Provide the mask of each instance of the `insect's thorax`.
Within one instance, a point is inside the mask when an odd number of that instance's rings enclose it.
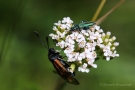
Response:
[[[61,57],[59,52],[57,52],[54,48],[50,48],[48,51],[48,58],[51,62]]]
[[[71,31],[74,31],[80,29],[78,24],[74,25],[72,28],[71,26]]]

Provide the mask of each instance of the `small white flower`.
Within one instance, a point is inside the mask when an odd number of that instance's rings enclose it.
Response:
[[[94,51],[95,50],[96,42],[92,42],[94,43],[86,43],[86,47],[91,51]]]
[[[89,35],[90,40],[94,42],[94,41],[96,38],[94,32],[89,32],[90,36]]]
[[[119,57],[119,53],[118,55],[116,50],[115,50],[112,55],[112,57]]]
[[[109,61],[110,59],[110,57],[108,56],[106,56],[106,60]]]
[[[55,31],[59,31],[58,30],[56,26],[53,26],[53,30]]]
[[[79,52],[75,53],[75,59],[78,60],[79,53],[77,53]]]
[[[93,59],[88,59],[88,64],[95,68],[97,68],[97,65],[95,64],[93,64],[95,60]]]
[[[107,36],[110,36],[111,34],[112,33],[108,31],[107,34]]]
[[[79,44],[80,49],[81,48],[84,48],[86,43],[85,39],[84,41],[83,39]]]
[[[64,53],[68,55],[70,53],[74,51],[74,45],[69,46],[71,47],[66,47],[66,50],[65,48]],[[68,57],[68,56],[67,55],[67,57]]]
[[[69,43],[69,45],[75,44],[74,40],[69,36],[67,36],[65,41],[68,43]]]
[[[111,58],[113,54],[111,50],[110,52],[109,50],[105,52],[104,51],[104,56],[106,56],[106,60],[109,61],[110,60],[110,56]]]
[[[112,38],[112,41],[116,40],[116,37],[114,35]]]
[[[70,24],[74,22],[69,18],[71,17],[65,17],[64,19],[63,17],[62,23],[69,23]]]
[[[111,49],[113,52],[116,48],[115,47],[111,47]]]
[[[107,45],[111,47],[112,43],[110,42],[109,41]]]
[[[78,34],[77,38],[76,39],[77,42],[79,43],[84,40],[85,40],[84,36],[82,34]]]
[[[90,52],[85,53],[87,58],[94,59],[96,58],[96,54],[93,50],[92,52],[88,51]]]
[[[79,34],[78,32],[74,32],[70,35],[72,39],[77,39],[77,38]]]
[[[61,24],[60,28],[62,29],[66,29],[67,27],[67,25],[63,24]]]
[[[95,25],[95,29],[98,30],[100,30],[100,26]]]
[[[58,36],[62,33],[60,31],[56,31],[56,33]]]
[[[56,46],[60,46],[61,48],[65,48],[64,47],[65,42],[62,40],[62,41],[57,43]]]
[[[109,39],[109,42],[112,42],[112,39]]]
[[[101,36],[103,38],[105,38],[105,33],[102,33]]]
[[[67,26],[65,30],[68,30],[68,33],[70,31],[72,24],[67,23],[66,26]]]
[[[102,33],[103,31],[103,29],[100,29],[96,32]]]
[[[64,32],[59,34],[60,38],[64,38],[66,33],[67,32]]]
[[[106,45],[108,46],[104,46],[103,48],[103,52],[111,51],[110,50],[110,46]]]
[[[85,53],[83,52],[81,53],[80,53],[77,60],[79,60],[79,61],[85,58]]]
[[[106,43],[108,43],[109,39],[106,38],[104,41]]]
[[[82,66],[78,67],[78,71],[89,73],[87,72],[91,71],[87,68],[87,64],[85,62]]]
[[[95,35],[96,39],[101,38],[101,34],[99,32],[95,32],[94,37]]]
[[[97,41],[97,45],[103,42],[102,38],[98,38]]]
[[[90,36],[89,35],[86,31],[87,30],[83,30],[80,32],[86,36]]]
[[[98,46],[102,49],[106,46],[103,44],[97,44],[97,46]]]
[[[53,40],[54,39],[59,40],[59,36],[51,33],[51,34],[48,35],[51,36]]]
[[[61,21],[59,19],[58,23],[54,23],[54,25],[59,26],[61,26]]]
[[[117,47],[115,46],[119,46],[119,42],[114,42],[114,46]]]

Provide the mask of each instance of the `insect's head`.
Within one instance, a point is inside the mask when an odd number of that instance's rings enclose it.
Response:
[[[81,20],[80,23],[87,22],[85,20]]]
[[[78,25],[74,25],[71,27],[71,31],[74,31],[78,29],[80,27]]]
[[[49,50],[49,53],[55,54],[59,53],[58,54],[60,53],[53,48],[49,48],[48,52]]]

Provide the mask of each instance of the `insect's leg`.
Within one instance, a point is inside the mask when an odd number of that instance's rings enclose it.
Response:
[[[52,71],[56,74],[57,74],[59,73],[55,70]]]
[[[92,19],[93,22],[95,22],[100,12],[104,5],[106,1],[107,0],[102,0],[99,6],[94,15]]]
[[[83,34],[81,31],[81,29],[77,30],[79,31],[79,33]]]
[[[53,39],[52,38],[54,49],[56,46],[57,41]],[[61,50],[60,49],[60,51],[61,51]]]
[[[85,27],[84,26],[83,30],[86,30],[90,28],[89,26]]]
[[[100,18],[96,21],[97,26],[98,25],[104,21],[108,15],[109,15],[117,8],[126,0],[122,0],[119,2],[112,8],[105,14]]]
[[[62,59],[67,57],[68,56],[64,56],[62,57],[60,58]]]
[[[82,29],[78,29],[79,32],[82,33],[81,30]]]
[[[57,41],[56,43],[56,40],[52,39],[53,43],[53,45],[56,45]]]
[[[62,57],[60,58],[62,59],[67,57],[68,56],[64,56]],[[61,50],[66,50],[64,49],[68,48],[68,46],[64,48]]]

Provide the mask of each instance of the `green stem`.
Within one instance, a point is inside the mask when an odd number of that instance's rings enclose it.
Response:
[[[56,86],[54,90],[64,90],[62,89],[66,86],[67,82],[65,81],[60,77],[58,80],[58,84],[57,82]]]

